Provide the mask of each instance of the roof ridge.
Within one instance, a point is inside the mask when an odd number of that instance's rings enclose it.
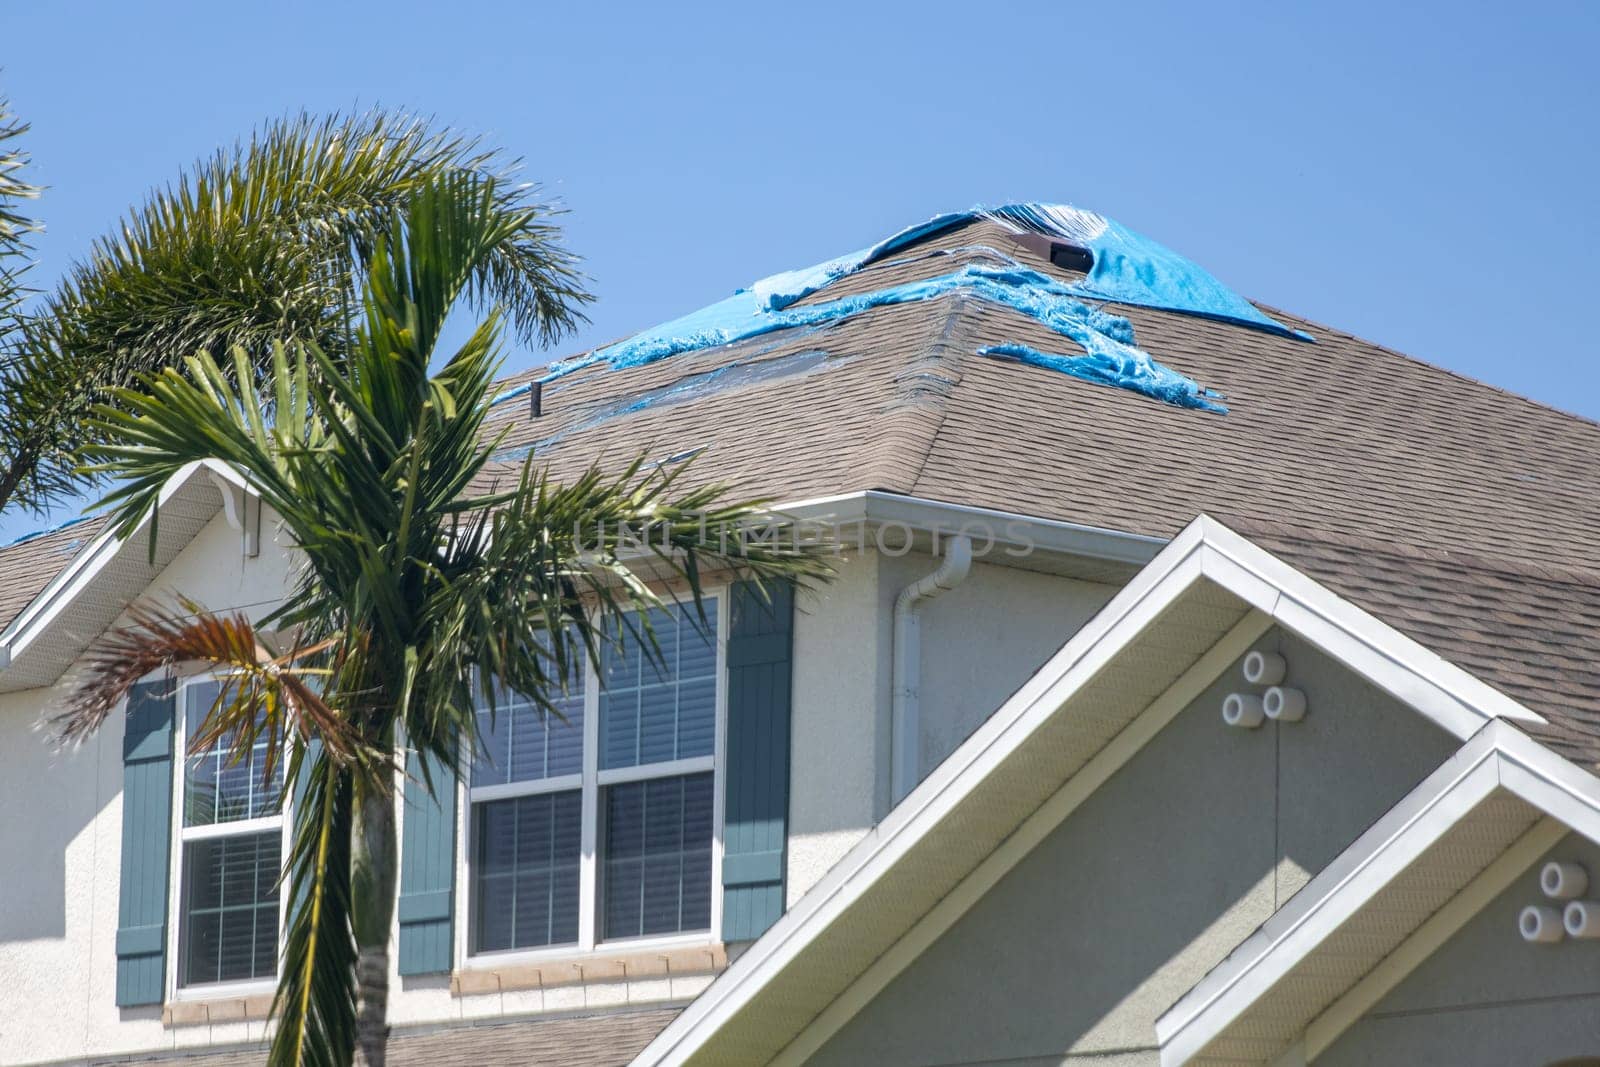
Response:
[[[907,491],[913,492],[921,479],[930,457],[947,420],[951,395],[962,379],[961,365],[964,361],[967,348],[966,311],[971,299],[966,293],[956,292],[949,295],[949,307],[942,322],[927,348],[934,361],[949,364],[953,372],[953,379],[943,391],[933,395],[937,418],[906,484]],[[897,379],[905,375],[918,365],[918,361],[912,361]]]

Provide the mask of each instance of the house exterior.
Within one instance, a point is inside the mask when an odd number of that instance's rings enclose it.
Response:
[[[503,707],[477,760],[436,772],[438,794],[402,784],[402,873],[391,1001],[394,1063],[1105,1065],[1600,1062],[1600,637],[1600,427],[1288,314],[1244,305],[1188,261],[1075,215],[1034,208],[946,217],[827,269],[754,286],[760,330],[718,311],[656,346],[511,378],[492,415],[510,471],[530,453],[561,479],[597,463],[693,461],[685,481],[720,480],[836,537],[836,579],[761,606],[733,576],[713,578],[712,634],[664,613],[665,670],[615,648],[565,701],[566,723]],[[92,740],[72,750],[53,744],[47,719],[84,651],[139,598],[179,592],[213,609],[265,614],[286,589],[296,558],[240,471],[200,464],[167,486],[157,525],[118,541],[91,518],[0,550],[0,856],[0,1063],[260,1063],[284,906],[272,885],[286,817],[258,773],[183,755],[182,737],[210,682],[198,674],[142,690]]]

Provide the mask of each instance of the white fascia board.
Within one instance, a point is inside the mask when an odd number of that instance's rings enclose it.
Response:
[[[29,603],[0,637],[0,669],[6,666],[49,629],[50,625],[84,592],[119,554],[130,540],[149,528],[151,516],[148,512],[128,538],[117,537],[113,528],[105,529],[87,546],[78,552],[38,595]],[[208,459],[188,463],[165,482],[156,499],[158,509],[188,487],[197,474],[203,471],[211,478],[222,480],[243,490],[249,490],[248,482],[238,471],[220,461]],[[219,494],[218,508],[224,507]]]
[[[884,874],[1089,679],[1195,582],[1206,578],[1327,650],[1333,657],[1402,698],[1434,699],[1469,676],[1204,514],[1189,524],[1051,659],[832,868],[830,872],[654,1040],[635,1062],[646,1064],[682,1064]],[[1481,747],[1508,733],[1555,761],[1565,762],[1509,727],[1492,721],[1497,717],[1543,721],[1480,683],[1485,705],[1463,705],[1464,714],[1435,713],[1436,720],[1463,740],[1482,733]],[[865,493],[788,505],[783,511],[818,517],[865,517],[873,503]],[[1469,744],[1436,775],[1473,756]],[[1375,670],[1374,662],[1393,663],[1393,674]],[[1498,771],[1485,780],[1490,787],[1498,783]]]
[[[976,527],[993,538],[996,549],[1021,548],[1142,566],[1150,562],[1167,545],[1166,539],[1003,511],[872,490],[794,501],[775,506],[771,511],[800,521],[885,524],[899,523],[914,530],[952,535]]]
[[[1359,674],[1431,718],[1461,739],[1472,736],[1488,719],[1499,718],[1541,724],[1547,720],[1332,591],[1215,520],[1203,516],[1196,520],[1206,528],[1206,574],[1293,631],[1320,646]]]
[[[1191,523],[993,715],[856,844],[839,862],[642,1052],[635,1064],[682,1064],[899,861],[918,840],[945,818],[973,788],[1015,751],[1068,697],[1202,575],[1198,557],[1202,532]]]
[[[1600,780],[1503,722],[1490,722],[1452,757],[1397,804],[1311,881],[1305,888],[1156,1021],[1163,1067],[1187,1063],[1310,955],[1384,887],[1497,790],[1505,790],[1592,840],[1600,842]]]

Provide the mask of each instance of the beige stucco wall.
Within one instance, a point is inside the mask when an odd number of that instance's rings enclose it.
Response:
[[[164,1028],[159,1008],[118,1009],[114,1001],[121,839],[122,721],[114,715],[93,738],[73,750],[60,748],[47,721],[65,689],[0,694],[0,777],[9,810],[0,821],[0,854],[10,858],[0,870],[0,1063],[25,1063],[199,1044],[235,1042],[262,1035],[260,1022]],[[214,610],[242,609],[259,616],[284,586],[293,561],[281,545],[269,514],[263,517],[261,553],[251,560],[242,557],[240,535],[219,516],[196,536],[151,585],[151,596],[181,592]]]
[[[77,751],[59,751],[38,723],[52,694],[38,691],[0,696],[0,777],[11,796],[30,797],[30,817],[0,821],[0,854],[28,859],[0,871],[0,1063],[21,1063],[260,1039],[262,1022],[163,1026],[159,1009],[117,1009],[113,997],[121,830],[121,722],[113,721]],[[900,588],[938,564],[925,554],[893,558],[870,551],[842,559],[836,581],[800,598],[795,630],[793,754],[789,895],[796,900],[889,809],[890,661],[893,601]],[[931,769],[1112,594],[1112,588],[978,563],[965,586],[927,607],[924,625],[924,769]],[[710,979],[702,975],[596,979],[555,988],[451,995],[447,977],[395,977],[390,1012],[397,1025],[543,1011],[589,1010],[632,1003],[691,999]],[[281,548],[269,514],[263,518],[263,553],[253,561],[241,558],[239,535],[219,516],[180,554],[151,587],[155,594],[183,593],[216,610],[243,608],[257,616],[271,606],[288,579],[292,558]]]
[[[979,952],[989,970],[1021,929],[1034,951],[984,998],[1019,1010],[1043,989],[1076,989],[1075,1008],[1052,1015],[1062,1049],[1144,1052],[1149,1019],[1441,757],[1445,743],[1415,716],[1378,696],[1296,642],[1273,632],[1260,645],[1285,645],[1315,710],[1302,725],[1243,734],[1221,729],[1215,705],[1232,680],[1221,681],[997,890],[994,919],[987,901],[879,1000],[891,1019],[873,1033],[902,1035],[911,1047],[936,1032],[956,1004],[900,1020],[895,988],[920,982],[917,1001],[935,1006],[964,953]],[[38,725],[46,693],[0,696],[0,781],[37,804],[37,815],[0,822],[0,854],[30,858],[0,872],[0,1063],[24,1063],[261,1038],[261,1022],[163,1026],[158,1009],[116,1009],[113,999],[121,786],[120,721],[76,751],[58,751]],[[837,581],[801,598],[796,624],[789,886],[791,902],[809,888],[889,808],[891,606],[898,591],[937,564],[927,555],[895,557],[869,552],[843,560]],[[966,583],[924,608],[921,753],[924,774],[946,756],[1114,593],[1113,587],[978,562]],[[707,977],[604,978],[554,988],[451,995],[448,978],[395,978],[391,1014],[397,1025],[689,999],[705,987]],[[154,589],[183,592],[216,609],[268,606],[286,580],[290,559],[274,542],[269,518],[260,559],[242,560],[237,533],[218,518],[164,572]],[[966,1031],[971,1049],[1022,1047],[1042,1036],[998,1014]],[[1155,855],[1178,897],[1141,895],[1118,882]],[[1066,949],[1043,958],[1025,916],[1051,920]],[[1113,937],[1118,930],[1139,948],[1127,951]],[[1092,923],[1065,921],[1063,917],[1094,913]],[[1160,937],[1138,937],[1154,921]],[[846,1049],[853,1026],[835,1044]]]
[[[786,893],[791,906],[875,823],[885,799],[889,735],[887,675],[889,632],[882,604],[881,557],[870,551],[839,560],[837,580],[798,598],[794,630],[790,811]]]
[[[1220,699],[1240,685],[1236,667],[1230,668],[821,1049],[815,1064],[1156,1064],[1155,1020],[1322,866],[1454,750],[1453,739],[1291,636],[1273,630],[1256,647],[1281,647],[1291,663],[1292,681],[1308,693],[1311,711],[1302,723],[1229,730],[1219,719]]]
[[[842,559],[836,581],[800,599],[795,631],[790,830],[787,896],[792,905],[890,808],[893,605],[900,591],[938,566],[941,560],[920,552],[892,555],[869,550]],[[917,744],[925,777],[1115,594],[1117,588],[978,560],[962,584],[922,607],[921,721]]]
[[[1449,1064],[1459,1067],[1499,1067],[1506,1064],[1544,1065],[1582,1057],[1600,1057],[1600,941],[1570,939],[1554,944],[1529,944],[1521,939],[1516,923],[1519,911],[1528,904],[1547,903],[1538,886],[1538,870],[1548,858],[1584,864],[1595,881],[1589,896],[1600,895],[1600,845],[1570,834],[1397,986],[1313,1063],[1318,1067],[1353,1067],[1371,1063]]]

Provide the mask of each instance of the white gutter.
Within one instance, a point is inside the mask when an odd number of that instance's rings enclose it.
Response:
[[[972,540],[967,535],[956,535],[945,542],[945,559],[937,569],[901,590],[895,602],[893,627],[891,775],[892,801],[898,804],[920,780],[920,605],[958,586],[968,575],[972,560]]]
[[[799,521],[844,524],[863,523],[873,526],[897,526],[942,537],[963,533],[975,540],[975,557],[1002,563],[1013,562],[1035,552],[1127,564],[1137,569],[1150,562],[1169,541],[1162,538],[1016,513],[874,490],[866,490],[826,497],[786,502],[772,507],[771,512]]]

